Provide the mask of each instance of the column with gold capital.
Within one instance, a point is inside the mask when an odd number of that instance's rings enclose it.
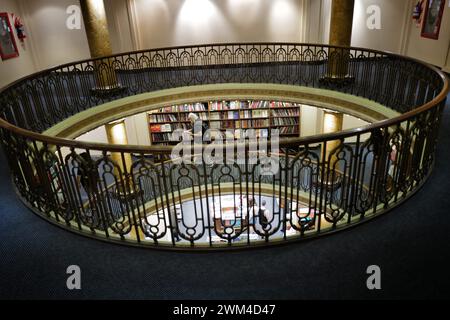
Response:
[[[323,120],[323,133],[333,133],[337,132],[342,131],[343,127],[343,114],[338,112],[331,111],[325,110]],[[325,161],[329,162],[329,169],[333,169],[334,165],[337,161],[336,155],[331,153],[341,144],[341,140],[334,140],[332,141],[328,141],[326,144]]]
[[[112,144],[121,145],[127,145],[128,143],[125,121],[124,118],[120,120],[114,121],[105,125],[106,132],[108,143]],[[116,165],[120,168],[121,174],[119,174],[118,169],[115,170],[115,174],[119,180],[122,178],[126,185],[129,181],[126,178],[125,173],[131,174],[132,158],[130,153],[112,152],[111,154],[111,158]],[[118,190],[119,192],[123,192],[123,188],[122,190]]]
[[[331,17],[330,27],[329,44],[332,46],[337,46],[350,47],[351,42],[353,22],[354,6],[355,0],[332,0]],[[341,49],[330,49],[329,54],[329,60],[327,78],[331,79],[342,80],[349,78],[348,72],[349,56],[349,50]]]
[[[82,13],[91,56],[93,59],[112,55],[112,50],[108,28],[106,13],[103,0],[80,0],[80,5]],[[111,62],[111,59],[100,59],[94,63],[94,70],[96,86],[95,90],[106,91],[120,87],[118,84],[114,68]]]
[[[328,67],[324,80],[335,85],[347,85],[355,79],[348,73],[349,67],[350,50],[346,48],[351,46],[354,8],[355,0],[332,0],[331,16],[329,42],[330,46],[338,46],[344,48],[330,48],[328,59]],[[329,111],[325,111],[323,121],[323,133],[332,133],[342,131],[343,125],[343,114],[338,112]],[[342,143],[339,139],[334,141],[327,141],[326,146],[325,161],[329,162],[329,168],[332,169],[337,161],[336,156],[331,153]]]

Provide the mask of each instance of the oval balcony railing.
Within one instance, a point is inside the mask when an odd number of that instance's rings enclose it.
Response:
[[[69,230],[99,239],[125,244],[157,248],[194,250],[237,248],[269,245],[310,238],[347,228],[389,211],[413,195],[425,182],[433,167],[440,122],[449,86],[446,76],[434,67],[413,59],[373,50],[308,44],[276,43],[218,44],[158,49],[128,53],[63,65],[28,76],[4,88],[0,94],[0,122],[1,144],[8,160],[16,190],[23,202],[38,215]],[[397,117],[352,130],[316,136],[280,140],[278,149],[274,149],[272,140],[264,153],[252,143],[240,143],[231,147],[225,144],[214,144],[214,155],[223,148],[225,157],[223,161],[207,159],[201,151],[211,148],[212,144],[200,145],[200,151],[190,144],[174,159],[172,146],[137,146],[90,143],[52,137],[41,134],[46,130],[75,114],[96,106],[125,97],[168,88],[223,83],[258,83],[283,84],[332,90],[372,100],[400,113]],[[264,202],[267,211],[259,209]],[[327,151],[331,141],[335,147]]]

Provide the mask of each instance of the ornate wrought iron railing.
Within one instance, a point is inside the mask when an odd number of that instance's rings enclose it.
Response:
[[[332,47],[321,45],[281,43],[258,43],[254,44],[221,44],[157,49],[123,54],[68,64],[40,72],[20,80],[3,89],[0,94],[0,138],[19,196],[32,210],[48,220],[75,232],[114,242],[161,248],[190,249],[238,248],[300,240],[336,231],[367,220],[391,209],[404,201],[418,190],[426,180],[433,166],[441,116],[449,86],[445,75],[433,67],[413,59],[368,49]],[[197,163],[179,163],[169,157],[172,146],[125,146],[81,142],[45,136],[42,132],[72,115],[115,99],[161,89],[212,83],[261,83],[286,84],[333,90],[371,99],[401,113],[399,117],[356,129],[327,135],[281,140],[278,152],[250,157],[252,144],[246,143],[223,163],[208,164],[202,156]],[[273,175],[264,174],[264,160],[267,155],[276,157],[279,170]],[[256,210],[264,200],[268,211],[267,222]],[[333,63],[340,63],[348,73],[339,75],[335,73]],[[339,146],[327,152],[328,141],[340,141]],[[121,164],[112,160],[111,153],[120,154]],[[129,154],[133,159],[130,167],[125,159]]]

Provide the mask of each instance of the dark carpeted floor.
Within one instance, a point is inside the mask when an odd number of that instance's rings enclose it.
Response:
[[[405,204],[392,212],[375,220],[344,232],[307,242],[281,247],[249,251],[212,253],[172,253],[132,248],[109,244],[75,235],[51,225],[33,214],[23,206],[16,196],[11,185],[5,159],[0,155],[0,279],[0,298],[8,299],[27,298],[56,299],[60,298],[141,299],[251,299],[376,298],[450,298],[450,147],[450,109],[446,108],[443,121],[435,171],[422,190]],[[80,265],[82,272],[82,290],[74,292],[66,289],[66,268],[73,264]],[[366,287],[366,268],[372,264],[380,265],[382,273],[382,291],[369,291]]]

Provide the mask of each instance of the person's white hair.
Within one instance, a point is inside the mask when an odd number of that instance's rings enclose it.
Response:
[[[199,119],[199,116],[197,114],[193,113],[189,113],[188,115],[188,119],[192,122],[194,122]]]

